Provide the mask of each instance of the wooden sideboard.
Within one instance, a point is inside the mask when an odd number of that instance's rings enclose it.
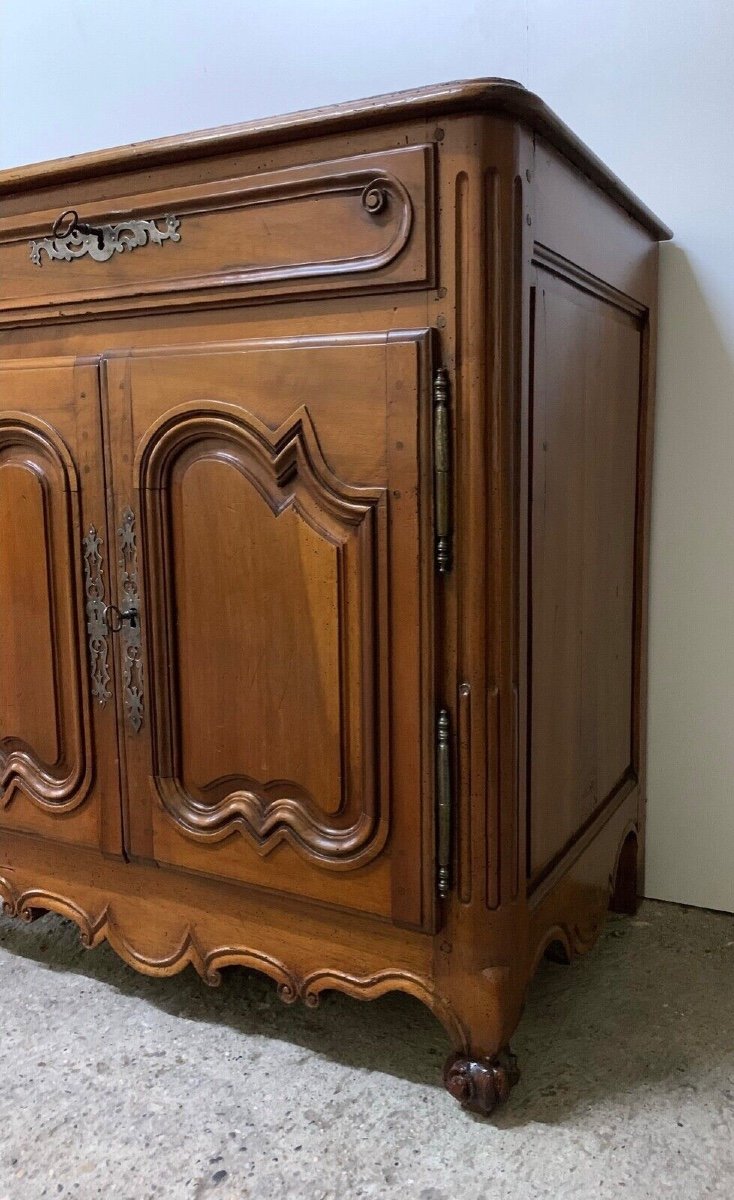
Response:
[[[267,972],[284,1001],[314,1005],[328,988],[365,1000],[398,988],[424,1001],[444,1024],[452,1047],[444,1082],[466,1107],[485,1113],[506,1096],[518,1072],[508,1048],[534,968],[547,950],[570,957],[592,945],[609,904],[634,909],[643,847],[647,555],[657,244],[671,234],[532,93],[509,81],[479,79],[0,172],[0,890],[6,911],[28,921],[48,909],[75,920],[89,948],[106,939],[131,966],[155,976],[193,966],[210,985],[232,964]]]

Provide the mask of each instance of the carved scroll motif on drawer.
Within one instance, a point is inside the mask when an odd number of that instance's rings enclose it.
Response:
[[[92,202],[87,183],[84,202],[58,217],[58,210],[0,217],[0,325],[64,319],[96,312],[141,312],[163,307],[169,309],[332,292],[431,286],[433,277],[435,227],[432,206],[433,146],[414,146],[239,176]]]

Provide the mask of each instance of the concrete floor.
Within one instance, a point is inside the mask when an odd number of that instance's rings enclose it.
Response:
[[[219,990],[206,989],[191,971],[169,980],[148,980],[129,969],[105,946],[91,953],[81,949],[75,927],[50,915],[29,927],[0,918],[0,1200],[37,1200],[48,1197],[115,1200],[241,1200],[245,1198],[339,1200],[400,1196],[401,1200],[532,1200],[544,1198],[692,1200],[734,1197],[734,917],[648,902],[634,919],[612,917],[597,950],[571,967],[543,965],[514,1043],[524,1075],[508,1107],[489,1123],[462,1113],[437,1082],[446,1047],[442,1030],[418,1003],[397,994],[365,1005],[333,994],[316,1011],[280,1005],[272,984],[256,975],[232,970]]]

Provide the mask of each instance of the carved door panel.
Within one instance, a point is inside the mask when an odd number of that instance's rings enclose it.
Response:
[[[142,616],[125,620],[120,645],[130,851],[133,856],[382,914],[415,926],[431,920],[425,854],[430,853],[432,785],[430,711],[432,706],[430,492],[421,475],[430,462],[429,351],[429,335],[385,335],[240,344],[234,347],[113,356],[106,361],[106,392],[116,507],[127,595]]]
[[[0,365],[0,829],[27,831],[58,841],[122,852],[116,731],[111,660],[102,612],[108,593],[103,462],[97,364],[59,359]]]

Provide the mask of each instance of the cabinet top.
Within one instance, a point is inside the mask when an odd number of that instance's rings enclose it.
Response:
[[[445,114],[473,112],[509,116],[541,136],[660,241],[673,237],[669,228],[545,105],[543,101],[516,81],[498,78],[482,78],[444,83],[237,124],[112,148],[0,171],[0,195],[31,191],[66,181],[89,178],[253,148],[414,119],[433,119]]]

